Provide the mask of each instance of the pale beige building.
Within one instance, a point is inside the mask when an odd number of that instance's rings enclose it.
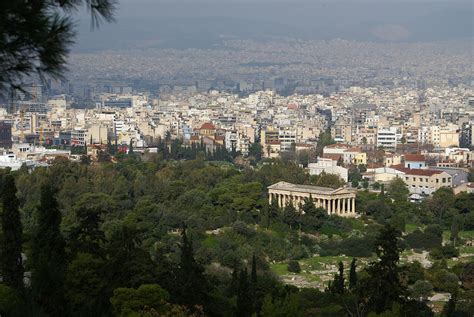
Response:
[[[438,170],[422,169],[408,169],[400,168],[397,170],[401,170],[405,173],[399,176],[405,181],[410,193],[430,195],[434,192],[442,187],[453,187],[453,183],[451,175],[443,171]]]
[[[313,201],[316,207],[325,209],[329,215],[337,215],[343,217],[352,217],[356,216],[356,210],[355,206],[356,192],[345,188],[339,188],[337,189],[307,185],[301,185],[289,183],[281,181],[268,187],[269,203],[276,201],[280,208],[284,208],[288,203],[293,203],[297,211],[306,198],[311,198]]]
[[[439,146],[444,148],[449,147],[453,147],[451,146],[458,147],[459,145],[459,133],[457,130],[451,129],[445,128],[447,129],[441,129],[439,132]]]

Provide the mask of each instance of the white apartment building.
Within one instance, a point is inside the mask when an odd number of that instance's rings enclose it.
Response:
[[[318,162],[308,164],[309,175],[319,175],[323,172],[327,174],[333,174],[337,175],[346,182],[348,182],[348,169],[337,165],[337,161],[327,158],[318,158]]]
[[[284,129],[280,129],[279,132],[280,150],[281,152],[290,151],[293,143],[294,145],[297,141],[297,135],[296,130]]]
[[[226,149],[231,152],[233,148],[237,150],[237,145],[239,137],[237,131],[226,131],[225,134],[225,138],[224,140]]]
[[[418,130],[418,141],[422,144],[426,144],[431,142],[430,139],[430,127],[424,126]]]
[[[438,126],[433,126],[429,127],[429,143],[436,147],[439,147],[440,145],[440,127]]]
[[[398,136],[397,133],[397,129],[393,127],[389,128],[384,128],[378,129],[377,134],[377,147],[382,147],[385,149],[396,149]]]
[[[82,129],[76,129],[71,131],[71,144],[77,146],[84,146],[86,141],[85,139],[86,137],[86,131]]]

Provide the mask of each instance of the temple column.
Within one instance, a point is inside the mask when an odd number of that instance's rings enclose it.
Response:
[[[351,212],[354,213],[355,213],[355,198],[352,198],[352,207]]]
[[[328,208],[329,214],[332,214],[333,212],[333,201],[334,200],[330,199],[328,201]]]
[[[339,197],[337,200],[337,214],[339,215],[341,212],[341,200]]]

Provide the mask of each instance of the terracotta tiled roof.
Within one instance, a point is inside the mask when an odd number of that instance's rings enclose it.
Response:
[[[344,144],[340,144],[340,143],[338,144],[333,144],[325,146],[325,148],[333,148],[338,149],[338,148],[342,149],[346,149],[350,148],[350,145]]]
[[[377,168],[384,167],[384,164],[378,163],[368,163],[367,166],[368,169],[373,169]]]
[[[322,158],[327,158],[337,161],[342,158],[342,154],[323,154]]]
[[[356,147],[352,147],[347,149],[343,152],[362,152],[360,148]]]
[[[413,161],[420,162],[420,161],[424,162],[425,160],[425,156],[420,154],[406,154],[404,157],[405,161]]]
[[[215,130],[216,129],[214,125],[211,123],[207,122],[203,124],[202,125],[200,129],[213,130]]]
[[[408,170],[404,173],[407,175],[426,176],[430,176],[443,173],[443,171],[436,170],[422,169],[406,169]]]
[[[406,175],[423,176],[430,176],[443,173],[444,172],[439,170],[423,169],[409,169],[404,167],[400,165],[395,165],[397,166],[391,166],[391,168],[393,168],[406,174]]]

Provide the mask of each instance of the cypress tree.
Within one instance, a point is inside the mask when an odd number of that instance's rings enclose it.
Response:
[[[65,312],[64,287],[64,277],[66,269],[65,248],[65,242],[60,231],[61,217],[54,191],[50,185],[44,185],[41,189],[40,205],[38,206],[37,213],[38,226],[33,238],[31,259],[32,263],[32,278],[31,282],[34,299],[39,306],[41,311],[47,315],[52,316],[64,316]]]
[[[208,289],[207,282],[204,275],[204,268],[195,260],[192,242],[188,239],[186,227],[182,232],[182,242],[180,246],[181,254],[178,275],[178,285],[177,300],[178,302],[187,306],[192,310],[196,308],[196,306],[204,306],[207,302],[207,293]]]
[[[402,305],[406,302],[408,290],[406,286],[401,281],[399,277],[400,269],[397,265],[399,261],[399,255],[402,250],[398,242],[401,233],[389,225],[386,225],[381,231],[375,242],[375,252],[380,259],[372,264],[366,269],[369,275],[369,279],[364,279],[364,285],[360,289],[368,299],[367,304],[368,311],[373,311],[380,313],[391,308],[393,304],[398,304]]]
[[[232,272],[231,279],[228,289],[228,296],[231,297],[235,295],[237,295],[239,282],[239,271],[236,266]]]
[[[338,263],[339,269],[339,273],[335,281],[335,291],[340,294],[342,294],[344,291],[344,266],[342,262],[342,261]]]
[[[246,268],[240,272],[239,280],[239,284],[237,298],[237,316],[242,317],[250,317],[252,314],[252,304],[251,306],[252,301],[249,282],[248,277],[247,269]]]
[[[3,238],[1,242],[1,254],[0,258],[3,283],[8,286],[18,291],[22,291],[24,288],[23,280],[24,270],[22,262],[22,227],[19,210],[19,202],[16,196],[17,191],[14,178],[11,174],[5,176],[3,186],[2,199],[3,205],[2,222]]]
[[[357,259],[353,258],[350,265],[349,280],[349,289],[351,290],[355,289],[355,288],[357,284],[357,280],[356,265],[356,260]]]
[[[257,277],[256,258],[255,253],[253,253],[252,260],[251,272],[250,285],[250,293],[252,312],[255,313],[258,311],[257,305],[258,301],[257,299],[258,295],[257,282]]]
[[[252,260],[251,280],[252,285],[256,285],[257,281],[257,275],[256,262],[256,258],[255,253],[253,253]]]
[[[131,138],[129,145],[129,149],[128,153],[129,155],[133,155],[134,153],[133,145],[133,141]]]

